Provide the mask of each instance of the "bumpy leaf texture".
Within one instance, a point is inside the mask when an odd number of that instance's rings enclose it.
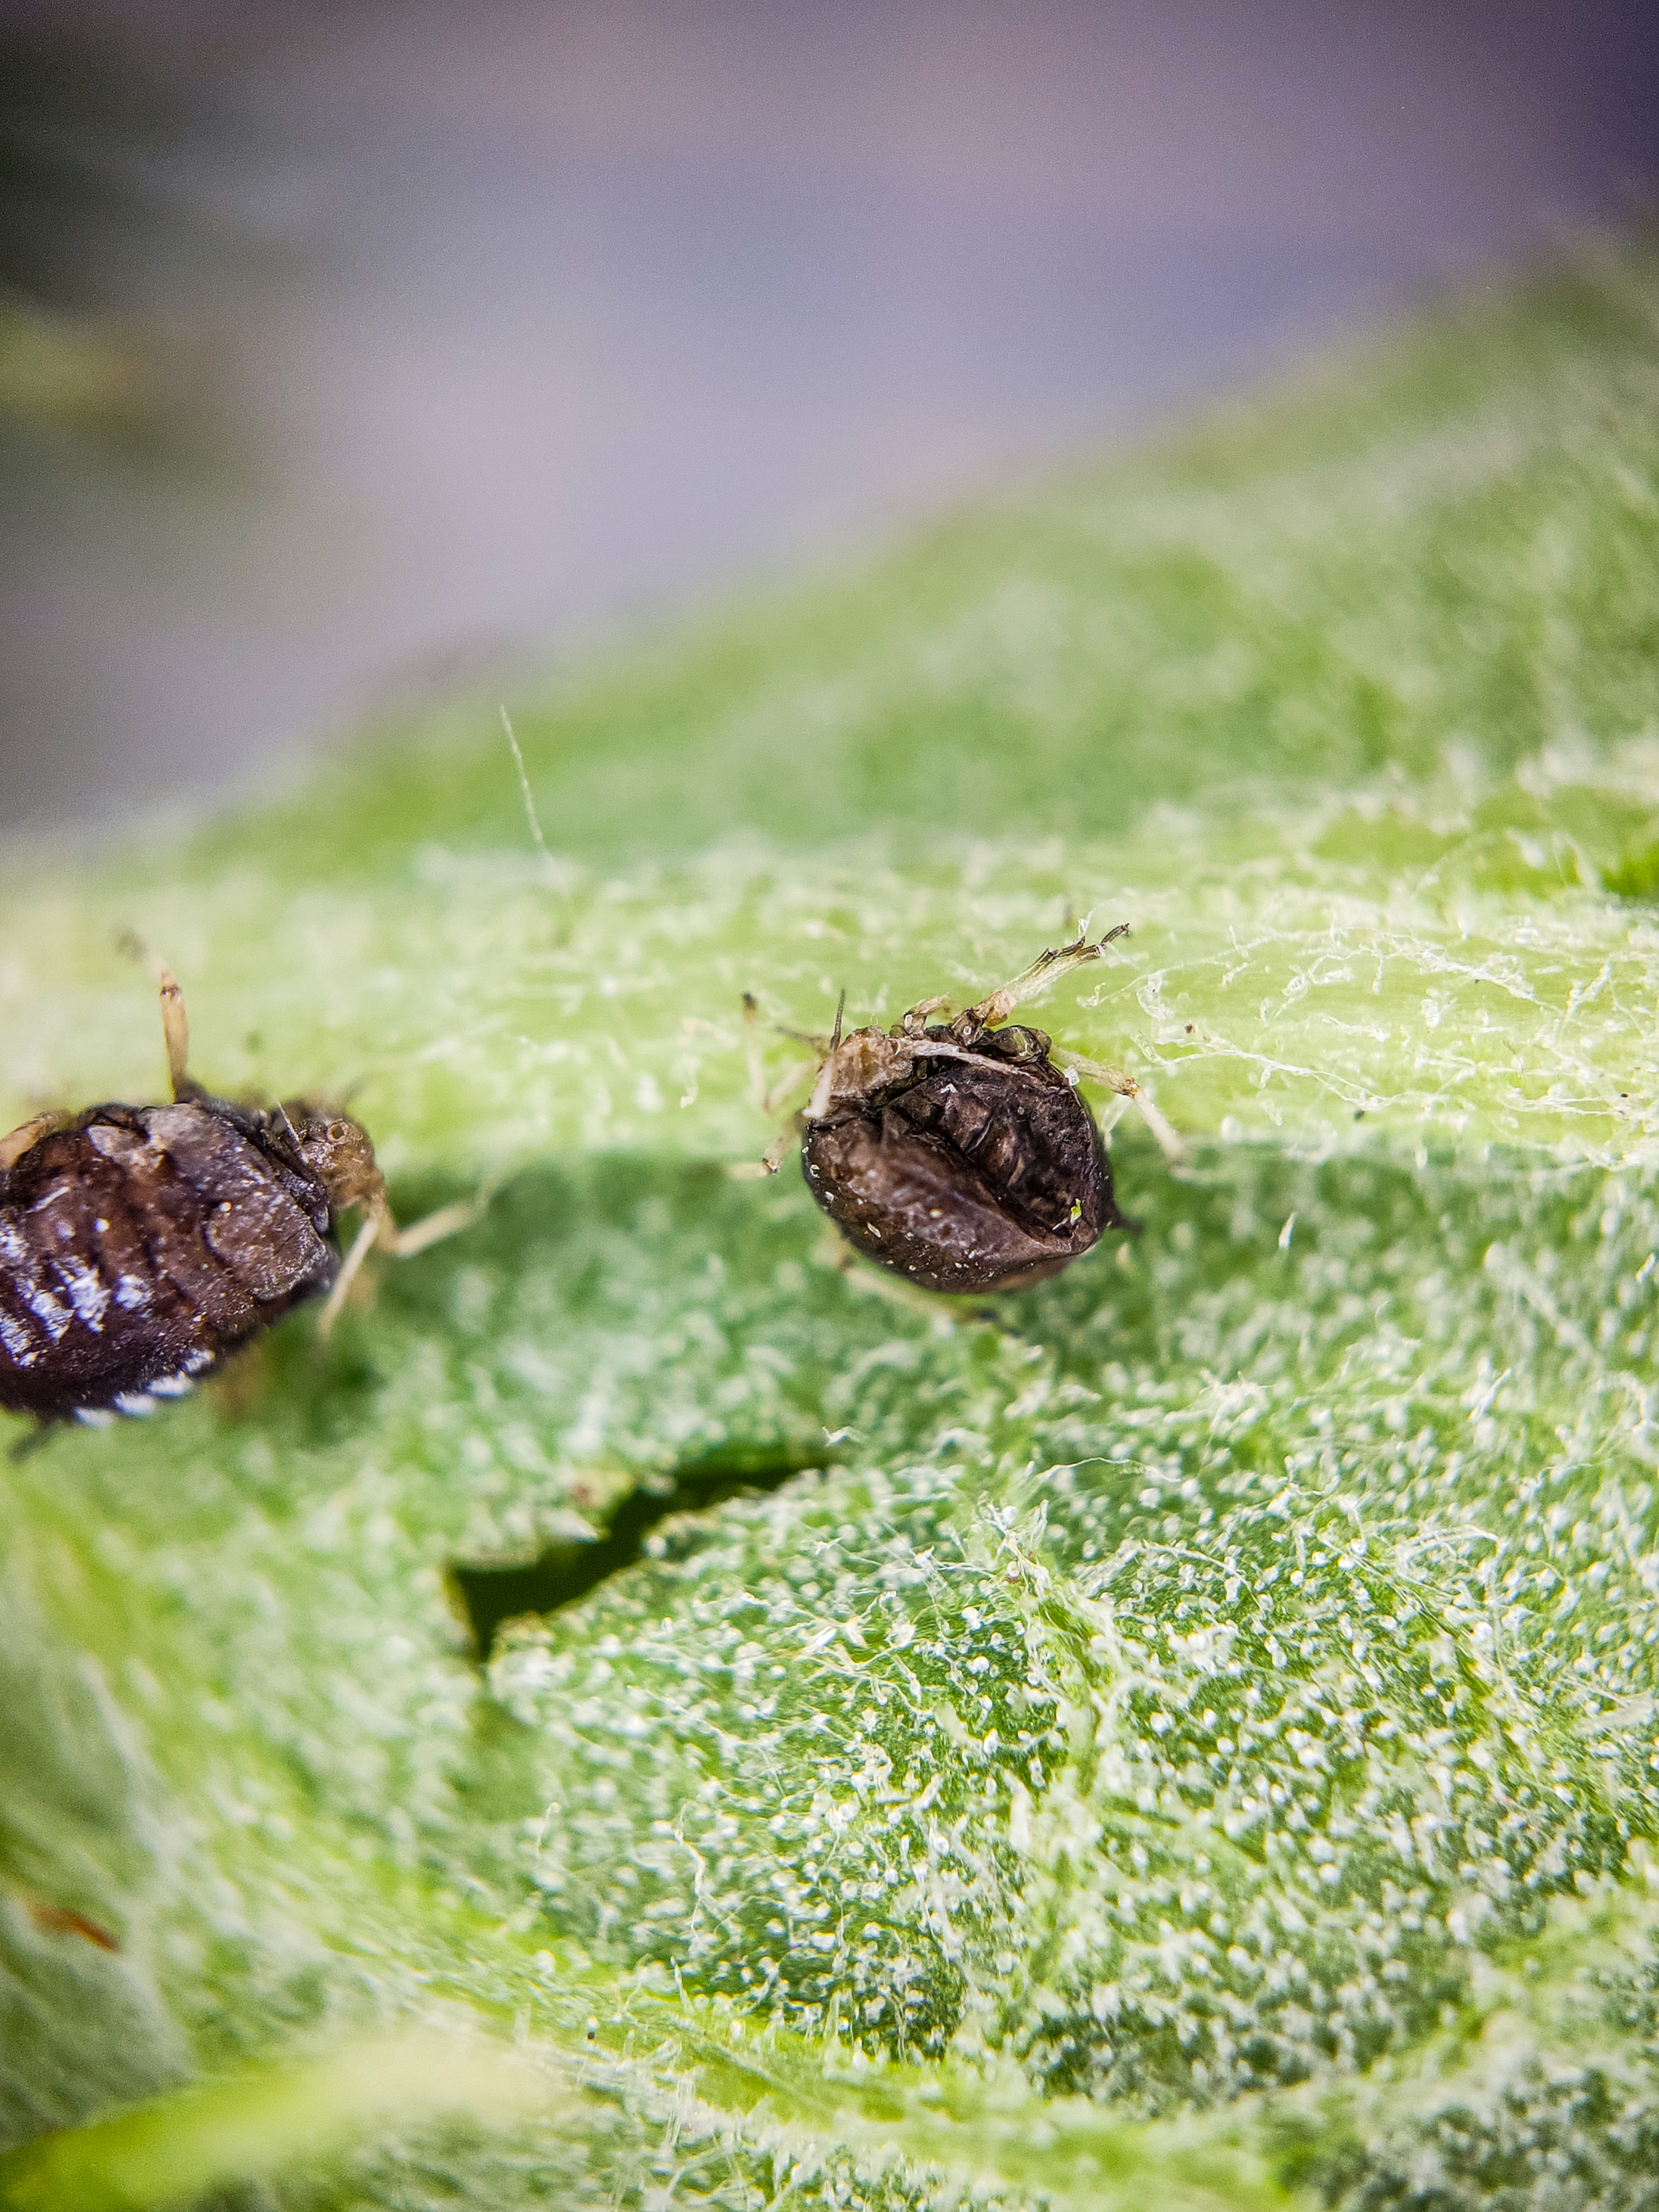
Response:
[[[0,1711],[0,2204],[852,2206],[1267,2206],[1304,2191],[1345,2207],[1637,2205],[1659,2165],[1656,1457],[1659,1226],[1653,1011],[1659,975],[1659,257],[1638,239],[1022,503],[963,517],[874,566],[549,684],[516,717],[552,858],[532,849],[490,702],[384,732],[288,799],[181,842],[155,836],[49,873],[13,856],[2,939],[9,1115],[158,1090],[154,1005],[113,940],[137,929],[186,980],[202,1074],[227,1091],[351,1092],[409,1212],[490,1179],[497,1194],[476,1229],[374,1279],[325,1350],[298,1314],[194,1401],[8,1465]],[[1036,1291],[990,1303],[908,1301],[841,1269],[799,1181],[732,1182],[770,1133],[752,1096],[740,994],[799,1030],[994,983],[1085,913],[1134,933],[1036,1016],[1062,1044],[1133,1069],[1194,1144],[1174,1174],[1131,1119],[1114,1132],[1119,1194],[1145,1224]]]

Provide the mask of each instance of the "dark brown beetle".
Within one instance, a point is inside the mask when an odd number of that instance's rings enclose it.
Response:
[[[330,1291],[322,1322],[326,1329],[372,1243],[406,1255],[476,1218],[477,1206],[451,1207],[399,1233],[367,1132],[347,1116],[297,1102],[263,1110],[213,1097],[187,1076],[188,1029],[179,986],[162,969],[160,992],[173,1101],[152,1107],[101,1104],[76,1115],[42,1114],[0,1139],[0,1409],[97,1425],[153,1410],[159,1400],[183,1395],[215,1361],[303,1299]],[[364,1218],[343,1262],[336,1243],[341,1214],[356,1207]]]
[[[927,1022],[947,1001],[933,998],[910,1009],[890,1031],[866,1028],[820,1039],[815,1088],[799,1121],[804,1176],[814,1197],[856,1249],[926,1291],[971,1294],[1018,1289],[1057,1273],[1111,1229],[1130,1226],[1116,1206],[1101,1133],[1076,1086],[1082,1077],[1098,1081],[1136,1103],[1171,1156],[1179,1158],[1179,1140],[1133,1079],[1066,1053],[1067,1068],[1055,1066],[1050,1038],[1035,1028],[1002,1025],[1014,1008],[1073,967],[1100,957],[1125,926],[1098,940],[1046,951],[1024,973],[945,1024]],[[787,1139],[771,1148],[757,1172],[776,1171]]]

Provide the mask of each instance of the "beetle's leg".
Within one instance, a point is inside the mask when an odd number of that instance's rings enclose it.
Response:
[[[348,1295],[380,1231],[380,1216],[372,1211],[366,1214],[346,1254],[319,1316],[317,1329],[318,1341],[325,1341],[331,1334]]]
[[[794,1116],[787,1116],[783,1121],[768,1146],[760,1164],[763,1175],[777,1174],[794,1133]]]
[[[776,1115],[790,1095],[807,1076],[814,1073],[818,1064],[816,1060],[802,1060],[793,1064],[764,1095],[760,1103],[763,1112],[769,1117]]]
[[[194,1097],[198,1088],[188,1078],[189,1024],[181,988],[169,969],[164,963],[159,966],[158,978],[161,1018],[170,1085],[175,1101]]]
[[[0,1175],[8,1170],[51,1130],[65,1126],[69,1117],[61,1113],[47,1111],[37,1115],[0,1139]]]
[[[741,1162],[732,1164],[726,1171],[733,1180],[758,1180],[777,1173],[794,1134],[797,1117],[793,1114],[784,1116],[759,1162]],[[804,1063],[795,1067],[776,1089],[786,1095],[811,1070],[811,1063]],[[776,1093],[768,1098],[769,1109],[775,1110]]]
[[[735,1163],[728,1170],[729,1176],[737,1180],[759,1179],[777,1173],[794,1133],[796,1117],[792,1113],[784,1115],[760,1161]],[[794,1063],[757,1103],[769,1119],[776,1115],[787,1097],[820,1064],[816,1060],[805,1060]]]
[[[830,1039],[781,1027],[776,1033],[813,1048],[813,1059],[795,1065],[769,1088],[766,1084],[760,1038],[760,1018],[758,1004],[752,994],[745,992],[743,997],[745,1051],[750,1103],[769,1117],[776,1112],[782,1099],[838,1045],[841,1018],[844,1006],[845,993],[837,1011],[837,1034]]]
[[[482,1188],[471,1200],[457,1201],[435,1210],[415,1223],[399,1229],[388,1208],[379,1214],[376,1224],[378,1245],[392,1258],[410,1258],[474,1224],[483,1215],[495,1194],[496,1185],[493,1183]]]
[[[366,1205],[362,1219],[319,1314],[317,1331],[319,1340],[328,1339],[346,1298],[371,1249],[378,1244],[391,1258],[410,1258],[472,1225],[484,1214],[497,1188],[493,1182],[481,1188],[474,1198],[438,1208],[418,1221],[399,1230],[383,1190]]]
[[[760,1039],[758,1002],[752,994],[745,991],[743,995],[745,1054],[750,1103],[763,1109],[767,1092]]]
[[[129,931],[118,937],[118,951],[147,968],[157,981],[170,1087],[174,1102],[198,1099],[208,1095],[188,1076],[189,1025],[181,989],[167,964],[157,957],[137,933]]]
[[[769,1089],[766,1083],[760,1039],[758,1004],[752,994],[744,992],[743,1000],[750,1103],[769,1120],[776,1116],[791,1093],[818,1067],[833,1046],[830,1041],[787,1030],[781,1032],[814,1046],[814,1057],[792,1064]],[[735,1180],[760,1179],[777,1172],[793,1133],[793,1115],[786,1118],[758,1162],[739,1162],[727,1170]]]
[[[1171,1164],[1181,1164],[1186,1155],[1180,1136],[1133,1078],[1091,1060],[1070,1050],[1056,1050],[1053,1057],[1066,1064],[1069,1079],[1095,1082],[1126,1098],[1138,1109]]]
[[[1091,945],[1081,934],[1069,947],[1046,949],[1025,970],[964,1012],[952,1025],[968,1042],[986,1029],[1005,1021],[1017,1006],[1036,996],[1053,981],[1078,967],[1103,957],[1108,945],[1128,933],[1129,924],[1119,924]]]
[[[938,1326],[952,1327],[959,1316],[942,1296],[906,1281],[874,1262],[867,1262],[838,1234],[830,1230],[828,1238],[834,1248],[828,1253],[829,1262],[847,1283],[849,1289],[861,1294],[877,1297],[911,1311],[925,1314]]]
[[[900,1022],[890,1033],[895,1038],[908,1038],[922,1034],[930,1015],[941,1010],[950,1003],[945,996],[935,996],[918,1003],[906,1011]]]
[[[909,1282],[861,1255],[826,1224],[826,1262],[842,1276],[850,1290],[859,1294],[877,1297],[908,1310],[927,1316],[936,1330],[945,1331],[963,1322],[996,1326],[1006,1334],[1012,1334],[1004,1317],[989,1303],[977,1303],[971,1295],[949,1294],[929,1291]]]

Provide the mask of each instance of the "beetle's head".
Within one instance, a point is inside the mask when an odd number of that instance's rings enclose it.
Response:
[[[916,1073],[915,1045],[912,1038],[892,1038],[878,1028],[857,1029],[831,1046],[823,1059],[804,1118],[810,1123],[833,1123],[864,1113],[879,1094],[904,1087]]]
[[[333,1214],[360,1205],[379,1212],[386,1206],[386,1189],[369,1135],[358,1123],[346,1115],[301,1103],[285,1107],[305,1162],[323,1184]]]

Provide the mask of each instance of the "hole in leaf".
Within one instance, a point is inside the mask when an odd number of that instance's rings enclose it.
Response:
[[[680,1470],[668,1490],[635,1490],[619,1504],[599,1540],[556,1544],[529,1563],[500,1566],[453,1565],[448,1576],[471,1632],[479,1662],[488,1662],[497,1632],[503,1622],[526,1613],[548,1614],[578,1601],[610,1577],[638,1561],[650,1530],[670,1515],[706,1510],[744,1493],[770,1492],[809,1467],[823,1464],[820,1457],[780,1460],[753,1466],[707,1462]]]

